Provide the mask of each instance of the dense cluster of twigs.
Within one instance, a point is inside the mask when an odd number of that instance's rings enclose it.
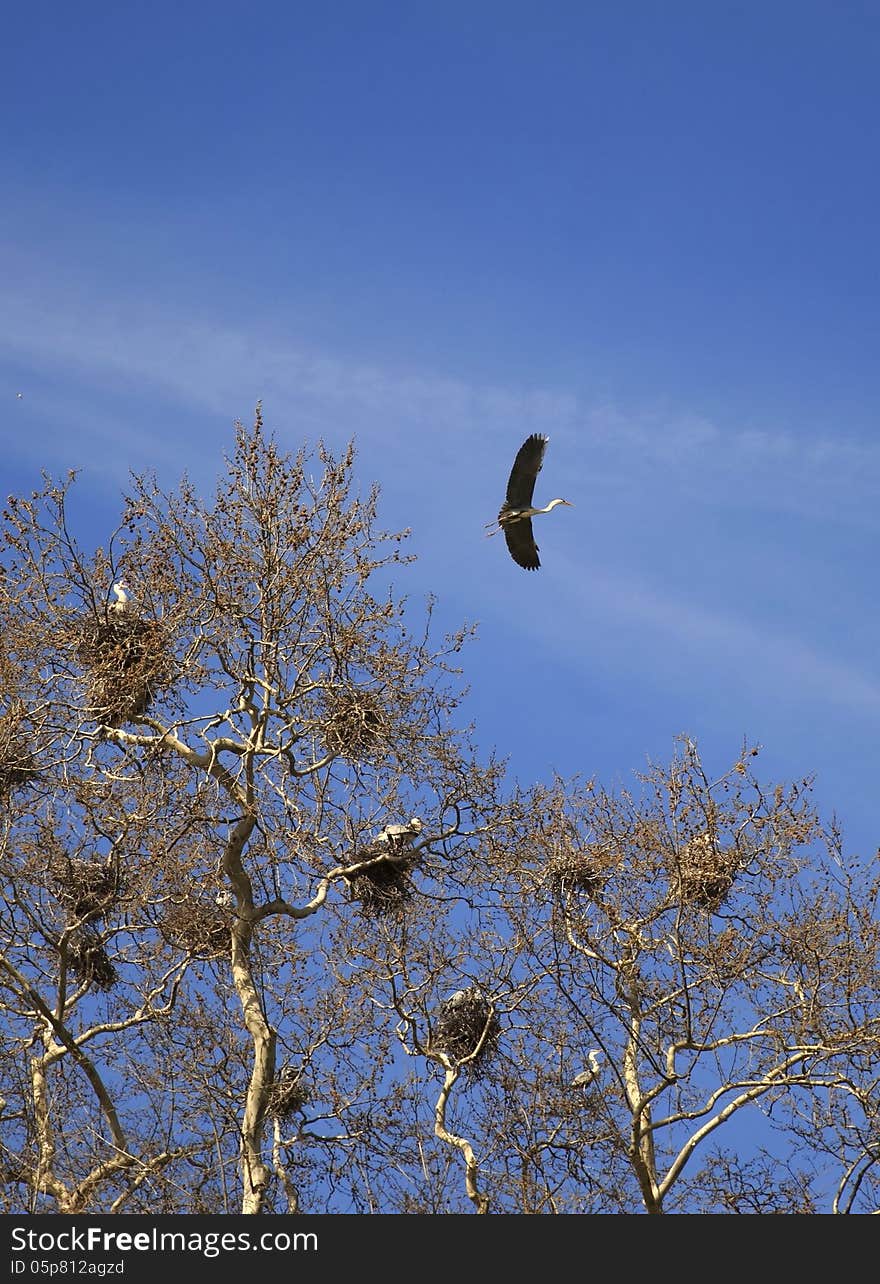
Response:
[[[561,894],[574,890],[581,890],[589,895],[598,894],[614,863],[613,855],[606,849],[598,845],[592,845],[584,848],[568,848],[551,856],[545,868],[547,880],[554,891]]]
[[[110,990],[118,978],[116,969],[108,956],[105,944],[95,924],[106,916],[122,891],[118,866],[111,861],[101,862],[58,855],[50,864],[49,882],[54,896],[65,912],[71,931],[66,944],[67,966],[80,982],[105,991]]]
[[[671,863],[670,876],[673,890],[685,903],[714,911],[718,909],[733,886],[738,866],[738,859],[728,850],[721,849],[708,832],[696,836],[683,846]]]
[[[351,864],[374,860],[374,863],[347,878],[349,899],[358,903],[362,914],[374,917],[403,913],[415,890],[410,875],[419,862],[419,853],[412,850],[408,843],[396,843],[392,841],[376,842],[359,852]]]
[[[497,1052],[501,1031],[500,1022],[491,1003],[477,986],[471,986],[455,993],[440,1005],[430,1044],[430,1051],[443,1053],[454,1062],[464,1062],[465,1067],[472,1076],[479,1077],[486,1071],[488,1064]]]
[[[106,617],[91,614],[84,620],[77,650],[77,658],[87,674],[87,702],[91,716],[101,724],[115,728],[146,713],[157,693],[172,681],[173,669],[164,631],[156,622],[144,619],[131,611],[109,612]]]
[[[169,944],[185,949],[192,956],[205,959],[228,955],[230,948],[230,917],[228,911],[196,901],[188,899],[179,903],[173,903],[166,908],[159,926],[160,933]]]
[[[39,775],[36,759],[29,746],[16,717],[9,714],[0,717],[0,800],[9,796],[13,790],[23,788],[37,780]]]
[[[55,897],[72,919],[81,921],[98,919],[104,916],[122,890],[118,867],[109,861],[101,863],[69,857],[58,857],[51,866],[50,877]]]
[[[270,1090],[266,1111],[269,1116],[284,1119],[303,1107],[310,1099],[310,1088],[304,1083],[301,1069],[286,1066],[281,1068]]]
[[[82,983],[91,985],[103,991],[109,991],[119,978],[117,972],[98,933],[92,927],[83,927],[76,930],[69,939],[67,945],[67,962],[71,971]]]
[[[321,722],[322,732],[329,751],[348,758],[365,758],[384,740],[388,730],[386,714],[377,696],[371,691],[346,688],[331,693],[326,700]]]

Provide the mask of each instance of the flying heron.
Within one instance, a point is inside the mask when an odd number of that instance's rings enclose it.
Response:
[[[531,517],[552,511],[558,505],[574,506],[567,499],[554,498],[544,507],[533,507],[532,501],[537,475],[541,469],[546,448],[549,438],[542,434],[531,434],[519,448],[508,480],[506,496],[495,522],[486,523],[489,536],[503,530],[510,555],[517,564],[527,570],[537,570],[540,566],[538,548],[533,536]]]

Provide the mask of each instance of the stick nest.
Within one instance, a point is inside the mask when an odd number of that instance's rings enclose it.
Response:
[[[118,870],[109,864],[66,857],[55,859],[50,869],[50,877],[55,897],[70,917],[76,920],[96,920],[105,916],[122,890]]]
[[[733,886],[738,868],[735,852],[721,850],[710,834],[704,833],[690,840],[681,850],[677,860],[671,863],[670,878],[672,888],[684,903],[715,911],[720,907]]]
[[[164,631],[160,625],[128,611],[110,612],[106,617],[88,616],[83,624],[76,654],[86,673],[87,685],[87,700],[91,714],[98,722],[115,728],[146,713],[157,693],[171,683],[174,673],[172,660]]]
[[[281,1119],[285,1119],[302,1108],[310,1101],[311,1091],[303,1081],[303,1071],[289,1066],[281,1068],[270,1089],[266,1111],[267,1115]]]
[[[554,891],[563,894],[572,890],[582,890],[588,895],[594,895],[600,891],[615,862],[614,854],[597,844],[582,848],[568,849],[551,856],[546,867],[546,877]]]
[[[81,981],[105,992],[110,990],[118,979],[118,975],[97,932],[87,926],[72,934],[67,946],[67,963],[72,973]]]
[[[230,914],[218,908],[190,900],[168,906],[158,928],[166,941],[173,946],[181,947],[193,956],[201,958],[215,958],[228,955],[230,950]]]
[[[365,756],[386,738],[388,730],[386,713],[377,695],[370,691],[345,689],[329,693],[325,706],[322,726],[326,744],[329,751],[348,758],[360,758]]]
[[[35,757],[31,751],[17,721],[11,715],[0,717],[0,800],[8,797],[13,790],[23,788],[37,780],[40,774]]]
[[[371,917],[379,917],[391,914],[402,915],[415,890],[410,875],[420,862],[420,853],[413,851],[408,844],[391,839],[387,842],[375,842],[357,854],[351,864],[385,855],[386,858],[350,877],[346,875],[349,899],[358,903],[362,913]]]
[[[497,1051],[501,1032],[500,1022],[489,1001],[477,986],[471,986],[454,994],[440,1005],[430,1044],[429,1051],[445,1053],[454,1062],[465,1062],[464,1068],[475,1077],[483,1075]],[[479,1051],[471,1060],[465,1061],[479,1047]]]

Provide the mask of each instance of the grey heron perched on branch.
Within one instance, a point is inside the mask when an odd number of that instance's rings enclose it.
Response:
[[[537,476],[542,467],[546,448],[549,438],[542,434],[531,434],[519,448],[508,480],[506,496],[495,522],[486,523],[489,536],[503,530],[510,555],[517,564],[527,570],[534,570],[540,567],[538,548],[533,536],[531,517],[552,511],[558,505],[574,506],[567,499],[554,498],[544,507],[533,507],[532,500]]]
[[[598,1049],[593,1049],[588,1052],[589,1068],[580,1072],[570,1083],[569,1087],[581,1087],[585,1088],[589,1086],[594,1082],[601,1072],[601,1068]]]

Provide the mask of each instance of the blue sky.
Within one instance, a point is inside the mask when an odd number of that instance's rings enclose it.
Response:
[[[129,469],[154,468],[168,487],[184,472],[211,487],[237,418],[250,423],[256,401],[281,444],[356,439],[361,487],[380,482],[383,525],[411,527],[418,561],[398,582],[415,602],[436,592],[444,628],[475,620],[480,634],[463,656],[479,743],[511,756],[511,774],[525,783],[580,772],[613,784],[671,753],[678,732],[696,738],[711,768],[731,764],[744,737],[763,745],[764,774],[775,780],[816,772],[820,807],[838,811],[849,847],[874,850],[880,755],[880,616],[876,594],[880,479],[879,6],[859,3],[495,3],[159,3],[7,6],[3,17],[0,245],[0,421],[3,492],[29,489],[40,473],[82,469],[72,516],[84,543],[106,540]],[[528,575],[482,529],[498,509],[516,447],[534,430],[551,436],[536,502],[563,495],[574,503],[534,522],[544,566]]]

